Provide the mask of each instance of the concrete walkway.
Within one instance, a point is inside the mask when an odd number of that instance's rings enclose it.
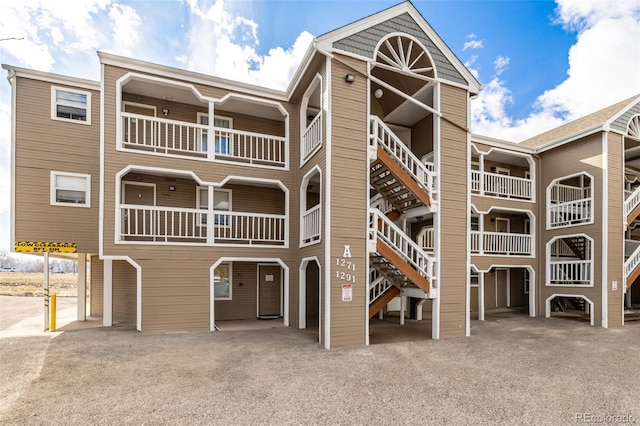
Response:
[[[373,345],[359,349],[325,351],[314,341],[315,335],[288,328],[207,333],[139,333],[127,328],[91,328],[64,332],[53,339],[41,336],[5,337],[0,339],[0,424],[120,425],[125,424],[218,424],[223,425],[286,424],[514,424],[556,425],[573,424],[592,415],[627,416],[640,423],[640,323],[616,330],[606,330],[559,318],[532,318],[506,313],[472,324],[473,337],[439,341],[426,340]]]

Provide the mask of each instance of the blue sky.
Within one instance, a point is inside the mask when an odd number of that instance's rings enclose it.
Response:
[[[277,88],[285,88],[312,38],[394,5],[399,1],[340,0],[227,1],[219,0],[66,0],[23,0],[0,3],[0,39],[16,37],[22,40],[0,40],[0,62],[45,71],[98,80],[99,69],[96,51],[101,50],[145,60]],[[518,141],[621,100],[640,93],[640,0],[579,0],[533,1],[507,0],[427,1],[415,0],[413,4],[458,57],[477,77],[485,89],[472,104],[472,131],[513,141]],[[10,88],[5,78],[0,78],[0,249],[9,247]]]

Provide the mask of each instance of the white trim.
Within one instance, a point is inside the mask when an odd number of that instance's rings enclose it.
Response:
[[[365,277],[365,322],[365,344],[367,347],[370,343],[370,326],[369,309],[371,301],[370,290],[370,286],[371,254],[370,245],[366,242],[365,247],[366,270]],[[371,123],[371,80],[367,77],[366,82],[367,97],[366,98],[366,115],[367,123]],[[365,198],[367,201],[367,217],[370,217],[371,210],[370,173],[366,173]],[[366,156],[365,163],[369,169],[371,165],[368,150],[366,150]],[[371,75],[371,69],[372,65],[369,61],[367,65],[367,75]],[[378,313],[382,315],[383,309]],[[368,129],[366,133],[370,133]]]
[[[111,327],[113,323],[113,261],[110,257],[103,259],[103,327]]]
[[[483,305],[482,315],[484,321],[484,274],[490,272],[491,268],[499,269],[524,269],[528,271],[530,275],[529,278],[529,282],[530,282],[528,299],[529,317],[536,317],[536,297],[537,291],[535,281],[536,272],[534,266],[530,265],[522,264],[509,265],[505,264],[491,264],[488,269],[482,270],[478,268],[472,263],[471,267],[477,270],[480,275],[480,285],[482,293],[482,301]]]
[[[101,81],[96,81],[78,78],[65,75],[50,73],[4,64],[2,64],[2,68],[8,71],[11,77],[14,75],[18,77],[47,82],[56,84],[65,85],[85,89],[97,91],[101,90]]]
[[[91,206],[91,175],[89,174],[55,171],[50,171],[50,205],[55,206],[75,207],[90,208]],[[68,203],[57,201],[57,193],[56,178],[57,176],[66,177],[83,178],[85,181],[85,203]]]
[[[128,256],[100,256],[99,258],[105,262],[108,260],[111,262],[115,260],[120,260],[128,262],[132,266],[136,269],[136,282],[137,280],[136,289],[136,331],[142,331],[142,266],[138,263]]]
[[[322,289],[322,270],[318,256],[309,256],[301,259],[301,262],[299,268],[299,299],[298,303],[299,317],[298,329],[303,329],[307,328],[306,319],[306,312],[307,308],[306,303],[306,271],[310,262],[314,260],[318,268],[318,289],[319,295],[318,305],[319,315],[318,320],[320,325],[321,314],[320,305]],[[318,333],[318,338],[320,337]]]
[[[322,128],[324,124],[323,118],[326,114],[324,106],[324,102],[323,79],[321,73],[316,73],[316,74],[304,93],[301,104],[299,113],[300,125],[300,135],[299,139],[300,155],[300,168],[304,166],[322,147],[322,137],[324,133]],[[310,151],[305,158],[302,150],[304,134],[307,128],[307,115],[306,111],[308,107],[309,99],[318,87],[320,91],[320,122],[320,143]]]
[[[76,305],[77,311],[77,315],[76,317],[77,321],[86,321],[86,299],[87,267],[87,263],[86,261],[87,257],[86,253],[77,253],[77,301]]]
[[[15,70],[7,68],[7,66],[3,65],[4,69],[8,70],[8,79],[11,86],[11,156],[10,183],[11,187],[10,226],[10,250],[15,251],[16,231],[16,136],[17,114],[17,74]]]
[[[552,230],[573,227],[593,224],[595,220],[595,202],[594,193],[595,183],[594,176],[585,171],[582,171],[553,179],[547,186],[545,192],[546,223],[546,230]],[[574,224],[561,225],[557,226],[551,226],[551,216],[550,212],[552,204],[551,203],[551,191],[554,186],[562,181],[580,176],[582,175],[587,176],[590,181],[589,189],[590,199],[590,220]],[[605,198],[606,200],[606,193],[604,193]]]
[[[100,149],[99,153],[100,159],[100,171],[99,194],[99,218],[98,225],[99,229],[98,240],[99,240],[98,245],[99,256],[102,257],[104,253],[104,218],[105,186],[104,188],[105,176],[105,105],[105,72],[104,65],[101,64],[100,68],[101,72],[100,91],[100,144],[99,142]],[[119,220],[120,216],[118,214],[114,216],[116,220]],[[115,126],[119,129],[118,125]]]
[[[91,125],[91,92],[89,91],[80,90],[66,87],[55,86],[51,86],[51,119],[53,120],[73,123],[77,123],[87,125]],[[58,117],[57,114],[57,91],[67,92],[86,96],[86,104],[87,102],[85,120],[79,120],[70,118]]]
[[[327,101],[326,106],[328,112],[326,118],[326,131],[325,140],[326,144],[325,153],[325,169],[326,173],[325,178],[325,203],[323,209],[325,213],[325,254],[325,271],[325,278],[324,282],[325,288],[323,304],[324,310],[323,342],[326,349],[330,349],[331,340],[330,337],[331,314],[330,316],[331,302],[331,276],[329,267],[331,256],[330,234],[331,230],[331,185],[332,161],[331,157],[332,153],[331,145],[332,135],[332,120],[331,75],[332,70],[331,57],[326,57],[325,62],[327,79],[326,90]]]
[[[283,295],[283,301],[284,305],[283,310],[283,322],[285,326],[289,327],[289,312],[290,306],[288,298],[289,298],[289,287],[290,283],[289,268],[283,260],[279,258],[265,258],[243,257],[220,257],[216,262],[211,265],[210,270],[210,293],[209,297],[210,301],[210,331],[214,331],[216,329],[215,322],[215,303],[213,295],[213,279],[215,267],[224,262],[247,262],[279,264],[282,269],[282,280],[284,288]]]
[[[404,37],[418,44],[418,45],[426,55],[430,63],[433,74],[433,77],[424,76],[420,74],[413,73],[410,69],[406,70],[404,69],[395,71],[386,67],[381,68],[397,72],[404,75],[432,82],[439,78],[435,63],[431,54],[424,44],[414,36],[410,34],[402,32],[392,32],[386,34],[379,40],[374,49],[372,61],[373,61],[373,68],[383,63],[377,62],[377,57],[380,50],[380,47],[390,39],[394,37]]]
[[[303,176],[300,187],[300,192],[299,196],[300,198],[299,221],[299,233],[300,237],[299,244],[299,248],[305,247],[317,244],[322,241],[322,191],[323,187],[322,178],[322,171],[319,165],[317,164]],[[320,226],[320,234],[317,240],[305,243],[302,238],[303,234],[303,217],[306,211],[307,197],[307,186],[310,180],[316,173],[319,175],[320,187],[319,194],[320,218],[319,216]]]
[[[469,207],[466,212],[466,216],[465,221],[468,225],[467,226],[468,231],[466,237],[466,275],[465,279],[468,284],[466,289],[465,302],[465,310],[466,314],[465,323],[465,337],[471,336],[471,240],[470,236],[471,226],[471,217],[473,216]],[[467,205],[471,206],[471,166],[472,162],[471,139],[471,133],[467,131],[466,162],[466,179],[467,189],[466,191]],[[471,103],[468,97],[466,101],[467,117],[467,128],[470,129],[471,125]],[[478,286],[478,293],[481,289],[484,293],[484,286]],[[478,284],[480,284],[480,273],[474,268],[478,274]],[[484,305],[482,308],[482,320],[484,320]],[[480,319],[480,305],[478,318]],[[478,300],[478,305],[480,304],[480,300]],[[482,301],[484,302],[484,295]]]
[[[602,133],[602,207],[602,214],[601,223],[602,227],[601,246],[602,250],[601,259],[601,272],[602,276],[601,280],[602,292],[602,328],[608,328],[608,239],[608,202],[609,198],[608,153],[608,142],[607,133]],[[591,181],[592,215],[593,215],[594,193],[593,188],[593,179]],[[627,285],[623,276],[622,285]],[[622,252],[624,255],[624,248]]]
[[[441,227],[440,222],[441,212],[439,208],[433,217],[434,235],[434,252],[436,259],[434,270],[436,280],[432,280],[432,286],[437,290],[436,294],[437,296],[432,302],[432,339],[436,340],[440,339],[441,292],[439,288],[441,283],[441,266],[442,262],[441,255]],[[441,170],[441,144],[442,142],[440,133],[441,119],[440,115],[434,115],[434,121],[433,125],[434,139],[433,146],[435,169],[439,174]],[[437,83],[434,87],[434,108],[440,111],[441,95],[441,83]],[[435,194],[441,194],[441,185],[442,179],[438,178],[435,183],[436,185]],[[465,276],[468,282],[468,271]],[[465,326],[465,335],[466,333],[466,324]]]
[[[558,293],[554,293],[545,300],[545,318],[551,318],[551,308],[550,306],[552,298],[559,297],[582,298],[590,305],[589,313],[590,315],[590,325],[594,326],[595,323],[594,318],[595,305],[593,301],[584,295],[580,294],[572,294]]]
[[[576,234],[568,234],[555,236],[545,244],[545,272],[546,270],[545,279],[545,286],[548,287],[577,288],[590,288],[594,287],[595,277],[594,272],[595,256],[595,246],[594,239],[584,233],[580,233]],[[572,238],[574,237],[583,237],[590,241],[589,247],[590,253],[589,255],[591,283],[587,285],[581,284],[582,285],[570,284],[550,284],[549,281],[550,277],[551,247],[558,240],[566,238]]]

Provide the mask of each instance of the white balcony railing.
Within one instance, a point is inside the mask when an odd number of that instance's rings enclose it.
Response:
[[[629,216],[640,204],[640,186],[633,191],[633,192],[629,191],[625,191],[625,195],[624,210],[625,218]]]
[[[303,134],[302,141],[302,162],[304,163],[321,143],[322,141],[322,113],[318,113],[306,129]]]
[[[625,243],[625,255],[626,259],[624,265],[625,283],[640,264],[640,242],[636,241],[631,241],[627,240]]]
[[[551,187],[551,203],[561,203],[579,200],[585,198],[589,198],[590,187],[578,187],[570,185],[561,184],[557,183]]]
[[[592,285],[592,280],[591,276],[592,262],[589,260],[576,260],[570,261],[565,260],[561,261],[551,261],[549,264],[549,284],[554,285]]]
[[[592,221],[592,198],[586,198],[582,199],[554,204],[550,204],[548,215],[549,226],[552,227],[575,225]]]
[[[215,244],[270,245],[284,245],[286,241],[286,215],[216,211],[209,212],[208,210],[151,206],[120,205],[121,214],[120,241],[150,242],[157,243],[190,243]],[[211,232],[207,229],[209,223],[212,223]]]
[[[303,244],[311,243],[320,239],[321,225],[321,208],[320,203],[305,212],[302,217],[302,229],[301,236]]]
[[[533,236],[526,234],[505,233],[495,232],[487,232],[471,231],[471,252],[476,254],[497,255],[510,255],[529,256],[533,254]]]
[[[160,153],[166,155],[224,160],[244,164],[269,166],[282,168],[286,166],[286,138],[277,136],[215,127],[212,141],[207,134],[209,127],[205,125],[121,112],[122,126],[121,142],[123,147],[147,152]]]
[[[527,200],[533,200],[533,181],[530,179],[499,174],[481,171],[471,170],[471,191],[476,194],[492,196],[504,198],[509,198]]]
[[[425,251],[430,252],[434,252],[434,231],[433,227],[423,227],[420,231],[417,236],[417,242]]]

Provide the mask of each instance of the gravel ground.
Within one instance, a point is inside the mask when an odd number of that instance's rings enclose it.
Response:
[[[630,415],[640,423],[640,322],[633,323],[618,330],[604,330],[566,319],[533,319],[505,312],[483,323],[474,320],[471,338],[436,341],[427,340],[375,345],[354,350],[322,350],[311,333],[286,328],[210,333],[139,333],[125,327],[83,329],[64,332],[56,336],[0,337],[0,376],[6,384],[0,386],[0,424],[108,425],[119,424],[213,424],[228,425],[261,424],[531,424],[542,425],[575,424],[577,414],[610,415]]]

